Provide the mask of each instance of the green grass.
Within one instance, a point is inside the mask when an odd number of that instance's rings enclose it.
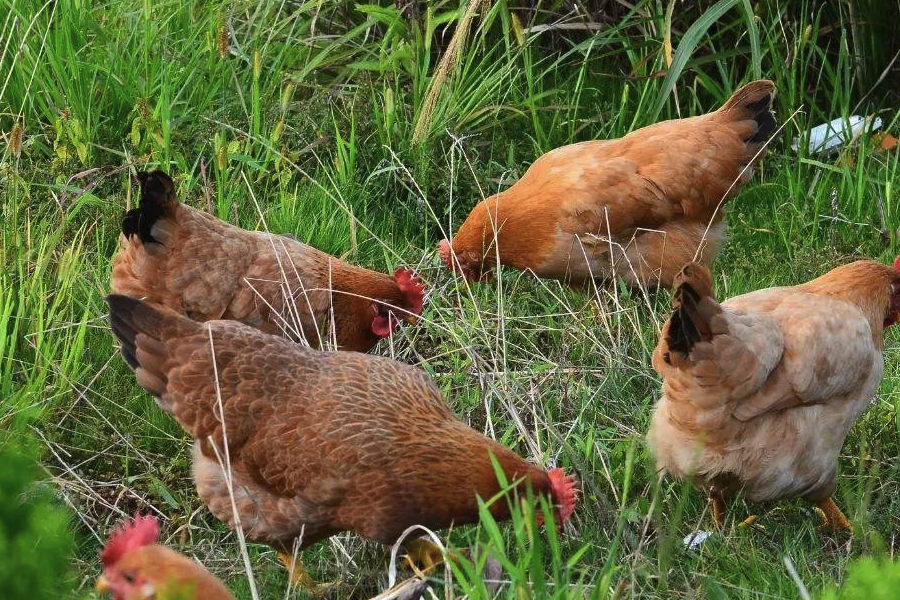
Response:
[[[87,596],[99,568],[96,552],[115,520],[138,509],[163,515],[168,543],[202,560],[243,598],[251,597],[236,538],[202,508],[190,484],[189,441],[141,389],[115,351],[102,304],[123,210],[135,201],[125,173],[157,165],[175,174],[186,201],[248,228],[288,232],[324,250],[383,271],[402,263],[418,268],[430,285],[423,323],[377,351],[420,366],[432,375],[459,416],[531,459],[568,466],[578,474],[585,492],[570,528],[562,537],[537,533],[527,517],[440,533],[451,547],[491,548],[504,567],[502,597],[797,598],[799,580],[813,595],[843,580],[851,559],[893,551],[899,521],[900,361],[896,332],[888,333],[884,383],[844,446],[837,500],[858,529],[852,541],[820,535],[815,515],[800,501],[758,508],[760,528],[729,528],[691,552],[681,538],[710,524],[701,493],[656,475],[642,440],[660,384],[648,361],[670,302],[666,293],[646,297],[612,285],[589,296],[510,270],[489,285],[470,287],[438,267],[433,245],[459,224],[475,201],[514,180],[543,152],[573,141],[616,137],[662,118],[700,114],[720,104],[736,86],[759,75],[776,80],[778,118],[786,126],[750,187],[729,204],[730,237],[715,268],[721,295],[805,281],[858,254],[889,262],[897,253],[899,154],[873,151],[866,138],[842,160],[791,151],[791,138],[837,116],[878,114],[896,135],[897,70],[880,77],[898,49],[888,24],[900,5],[869,2],[832,3],[723,0],[697,7],[642,0],[631,9],[610,1],[587,3],[610,17],[585,30],[585,16],[550,4],[532,12],[489,1],[467,14],[467,4],[420,2],[417,18],[384,1],[381,6],[331,2],[123,2],[94,5],[76,0],[0,0],[0,194],[4,197],[0,281],[0,428],[38,439],[61,501],[77,512],[76,595]],[[345,580],[344,594],[366,597],[386,588],[387,551],[346,534],[304,553],[316,577]],[[286,575],[268,547],[251,545],[250,557],[261,598],[285,597]],[[440,596],[490,598],[477,565],[462,562]],[[737,504],[728,517],[740,522],[750,508]],[[666,64],[666,39],[672,43],[671,67]],[[468,34],[451,42],[458,25]]]

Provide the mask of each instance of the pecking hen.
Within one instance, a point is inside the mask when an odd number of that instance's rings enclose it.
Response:
[[[545,495],[555,507],[557,525],[565,522],[574,510],[577,492],[575,479],[559,469],[542,470],[460,422],[447,407],[440,392],[423,371],[395,361],[359,353],[319,352],[231,321],[194,322],[170,310],[122,295],[108,295],[112,330],[121,343],[122,356],[135,371],[138,382],[195,439],[194,478],[200,497],[218,519],[235,526],[229,483],[246,537],[273,546],[288,565],[295,543],[301,549],[349,529],[370,540],[392,545],[408,526],[417,524],[436,529],[479,521],[478,497],[487,501],[501,492],[491,456],[520,493],[530,486],[535,494]],[[435,551],[417,539],[406,546],[425,565],[436,561]],[[508,502],[495,501],[489,509],[497,519],[509,518]],[[300,566],[293,571],[295,581],[309,588],[315,586]],[[230,479],[220,465],[230,464]]]
[[[119,254],[112,260],[112,293],[125,294],[165,306],[198,321],[221,319],[236,320],[265,331],[307,341],[312,347],[323,347],[326,340],[334,340],[338,349],[365,352],[394,331],[402,318],[413,323],[423,307],[424,286],[411,270],[400,268],[391,276],[352,265],[287,236],[243,230],[177,201],[172,180],[163,171],[140,172],[141,196],[139,207],[128,212],[123,220]]]
[[[136,516],[133,521],[126,521],[112,533],[100,556],[104,569],[96,584],[96,590],[101,593],[110,592],[115,600],[235,600],[230,591],[201,564],[180,554],[165,546],[156,543],[159,533],[159,523],[153,516]]]
[[[591,280],[620,276],[632,286],[670,286],[678,269],[694,259],[711,266],[725,235],[723,202],[736,195],[751,178],[755,164],[766,154],[766,143],[777,129],[772,107],[775,88],[771,81],[760,80],[740,88],[719,110],[700,116],[661,122],[633,132],[620,139],[589,141],[561,147],[538,158],[515,185],[477,204],[451,242],[441,241],[437,250],[445,266],[473,281],[489,279],[498,263],[535,273],[538,277],[561,280],[580,286]]]
[[[818,278],[798,286],[763,289],[718,303],[713,295],[711,275],[705,266],[689,263],[676,279],[672,314],[664,326],[651,361],[655,369],[663,378],[662,396],[654,409],[647,440],[658,467],[679,479],[692,479],[708,491],[715,523],[720,527],[724,523],[725,500],[742,491],[752,503],[800,497],[816,504],[823,512],[826,526],[849,530],[850,524],[831,498],[836,488],[839,452],[852,425],[867,407],[879,385],[883,370],[883,329],[896,323],[900,312],[900,256],[893,267],[863,260],[839,267]]]

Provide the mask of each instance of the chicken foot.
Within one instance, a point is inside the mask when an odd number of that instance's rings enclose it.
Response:
[[[288,570],[291,580],[293,586],[302,588],[313,595],[319,595],[324,593],[336,585],[337,582],[317,583],[308,572],[303,563],[302,558],[298,557],[295,559],[292,555],[279,552],[278,557]]]
[[[404,542],[404,546],[407,551],[406,560],[415,571],[417,569],[426,572],[444,562],[444,555],[441,548],[426,538],[423,537]]]
[[[746,519],[737,525],[738,528],[746,528],[751,526],[755,524],[758,519],[757,515],[752,515],[752,514],[748,516],[747,515]]]
[[[820,529],[830,529],[835,531],[839,530],[852,531],[852,525],[833,500],[831,496],[824,500],[817,502],[816,505],[821,511],[823,519]]]
[[[716,528],[721,529],[725,526],[726,504],[724,498],[719,491],[710,490],[708,495],[713,521]],[[752,514],[736,526],[739,528],[746,528],[755,524],[758,519],[756,515]]]

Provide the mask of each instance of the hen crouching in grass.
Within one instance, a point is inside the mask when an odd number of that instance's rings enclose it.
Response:
[[[869,404],[882,379],[884,329],[897,323],[900,310],[900,256],[892,267],[871,261],[858,261],[835,269],[801,286],[767,288],[718,302],[713,295],[711,273],[701,264],[687,264],[676,279],[672,314],[664,326],[651,363],[663,379],[662,396],[654,410],[647,440],[658,467],[680,479],[692,479],[708,491],[715,525],[722,527],[725,519],[725,501],[741,492],[753,503],[801,497],[821,508],[825,528],[849,530],[852,526],[831,498],[836,488],[839,452],[850,429]]]
[[[241,229],[178,201],[173,182],[163,171],[140,172],[141,194],[139,207],[128,212],[122,222],[119,253],[112,260],[111,291],[139,298],[173,309],[195,320],[233,319],[270,333],[305,341],[313,347],[328,347],[331,340],[339,350],[367,352],[381,339],[391,336],[402,320],[414,324],[423,307],[424,285],[410,269],[400,268],[392,276],[356,266],[286,236]]]
[[[319,589],[303,568],[292,560],[295,548],[301,550],[342,531],[354,531],[363,537],[390,546],[410,527],[417,524],[433,530],[479,522],[479,498],[487,501],[501,493],[495,463],[522,499],[529,489],[555,506],[555,523],[561,527],[573,513],[577,498],[577,482],[560,468],[543,470],[459,421],[446,405],[439,390],[422,370],[387,359],[358,353],[319,352],[231,321],[198,323],[165,308],[124,296],[108,295],[111,325],[126,361],[135,371],[137,380],[194,439],[194,478],[200,497],[216,517],[234,527],[232,498],[247,538],[273,547],[292,571],[294,582],[308,588]],[[415,562],[427,567],[443,560],[439,548],[421,538],[404,544]],[[498,520],[510,518],[510,504],[501,498],[490,505],[490,513]],[[227,460],[230,476],[222,469]]]
[[[160,529],[158,521],[153,516],[136,516],[134,520],[123,522],[111,535],[100,556],[104,569],[95,586],[99,593],[111,593],[113,600],[235,600],[230,591],[201,564],[167,547],[157,543]]]

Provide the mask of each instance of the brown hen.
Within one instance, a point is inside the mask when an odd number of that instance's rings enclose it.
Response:
[[[408,526],[417,524],[436,529],[479,521],[478,498],[489,500],[501,491],[490,457],[495,457],[507,479],[522,493],[527,485],[536,493],[550,496],[560,525],[572,514],[576,499],[576,481],[557,468],[545,472],[460,422],[447,407],[438,389],[423,371],[394,361],[365,354],[315,351],[230,321],[195,322],[166,309],[124,296],[109,295],[110,321],[125,360],[135,371],[138,382],[195,438],[194,475],[199,495],[216,517],[234,527],[234,516],[226,478],[220,462],[229,457],[236,507],[247,538],[273,546],[287,563],[296,542],[301,549],[347,529],[384,544],[393,544]],[[510,516],[507,502],[491,503],[490,511],[498,520]],[[296,581],[311,585],[302,570]]]
[[[314,347],[324,347],[326,339],[335,341],[338,349],[365,352],[393,332],[402,318],[413,323],[422,310],[424,285],[409,269],[398,269],[393,277],[349,264],[287,236],[243,230],[177,201],[173,181],[162,171],[140,172],[141,196],[139,207],[128,212],[123,221],[119,252],[112,262],[112,292],[145,299],[201,321],[216,319],[237,320],[270,333],[280,333],[296,340],[303,339]]]
[[[201,564],[180,554],[165,546],[156,543],[159,533],[159,523],[153,516],[138,516],[132,521],[126,521],[112,533],[100,556],[105,570],[97,581],[96,590],[101,593],[110,592],[115,600],[235,600],[230,591]]]
[[[752,503],[803,497],[823,509],[827,527],[849,529],[850,524],[831,499],[836,487],[839,451],[850,428],[868,405],[881,380],[883,368],[883,329],[897,322],[900,307],[900,257],[893,267],[866,260],[841,266],[812,281],[798,286],[769,288],[731,298],[720,304],[714,299],[710,272],[700,264],[688,264],[676,279],[672,315],[665,324],[651,362],[663,379],[663,394],[655,408],[647,438],[658,467],[681,479],[694,480],[709,492],[715,524],[723,525],[726,499],[742,491]]]
[[[719,110],[697,117],[666,121],[637,130],[620,139],[583,142],[558,148],[538,158],[515,185],[483,201],[474,208],[450,244],[446,239],[439,244],[439,253],[446,266],[472,280],[488,279],[497,263],[534,272],[538,277],[563,280],[579,286],[590,280],[619,276],[632,285],[669,286],[681,266],[695,259],[710,266],[719,249],[725,232],[723,202],[737,194],[752,177],[754,165],[765,155],[766,143],[777,129],[771,108],[775,90],[772,81],[760,80],[740,88]]]

